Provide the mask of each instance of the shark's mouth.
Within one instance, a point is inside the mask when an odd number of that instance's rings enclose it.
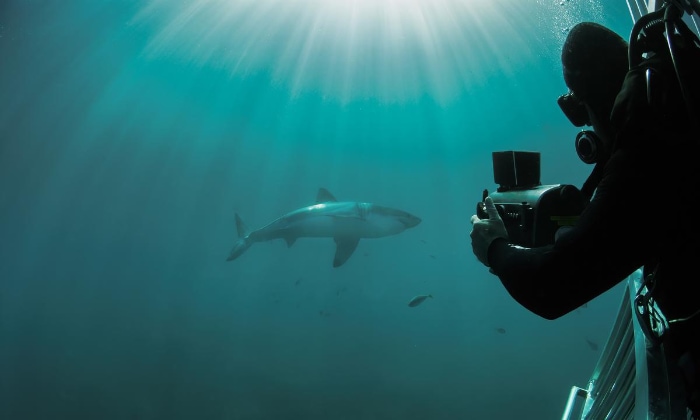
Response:
[[[400,223],[402,223],[406,228],[410,228],[416,226],[421,223],[422,219],[416,217],[414,218],[404,218],[400,219]]]

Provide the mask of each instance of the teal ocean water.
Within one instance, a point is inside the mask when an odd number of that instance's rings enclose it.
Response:
[[[471,253],[469,220],[484,188],[493,189],[492,150],[534,150],[542,152],[542,183],[583,183],[591,168],[579,162],[572,144],[577,131],[557,108],[556,97],[565,91],[558,56],[568,28],[580,21],[596,21],[627,37],[633,24],[624,1],[556,0],[521,1],[393,0],[175,0],[4,0],[0,2],[0,418],[4,420],[109,419],[560,419],[571,385],[585,385],[610,330],[623,292],[619,287],[557,321],[544,321],[519,306]],[[363,241],[342,267],[333,268],[333,239],[299,239],[290,249],[282,240],[256,244],[234,262],[224,261],[237,237],[234,213],[256,229],[289,211],[313,204],[321,186],[341,200],[373,202],[407,211],[421,218],[423,223],[398,235]],[[420,293],[434,296],[414,308],[406,304]]]

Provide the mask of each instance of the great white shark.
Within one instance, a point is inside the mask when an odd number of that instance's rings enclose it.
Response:
[[[298,238],[304,237],[313,238],[333,238],[337,245],[332,267],[338,267],[344,264],[356,249],[361,238],[378,238],[398,234],[419,224],[421,219],[404,211],[365,202],[338,201],[326,188],[320,188],[317,195],[316,204],[298,209],[286,214],[257,230],[249,231],[237,213],[235,215],[238,238],[226,261],[235,260],[255,243],[277,239],[285,240],[288,247],[292,246]]]

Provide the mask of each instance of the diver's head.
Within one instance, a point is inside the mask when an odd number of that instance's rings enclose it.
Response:
[[[628,46],[626,41],[614,32],[604,26],[590,22],[584,22],[576,25],[570,30],[562,49],[561,57],[563,69],[563,74],[566,85],[577,99],[585,103],[595,111],[608,111],[608,116],[628,70]]]
[[[565,83],[569,89],[568,93],[559,97],[558,104],[573,125],[580,127],[585,125],[592,126],[601,141],[601,152],[605,153],[613,141],[610,120],[610,115],[616,98],[620,90],[629,67],[628,60],[628,43],[614,32],[604,26],[590,22],[584,22],[576,25],[570,30],[562,49],[561,58]],[[580,141],[577,137],[577,148]]]

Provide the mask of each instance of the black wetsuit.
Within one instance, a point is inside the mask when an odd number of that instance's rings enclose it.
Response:
[[[561,236],[554,245],[536,248],[521,248],[501,239],[492,242],[488,252],[489,265],[515,300],[534,313],[548,319],[555,319],[575,309],[618,284],[639,267],[652,268],[659,267],[654,298],[667,319],[686,317],[700,309],[700,277],[697,270],[700,265],[700,207],[695,206],[700,190],[700,155],[697,150],[700,137],[696,120],[691,119],[671,81],[659,82],[653,93],[656,101],[652,107],[647,102],[647,87],[643,71],[630,71],[627,76],[615,103],[612,115],[616,138],[611,156],[604,165],[602,176],[592,199],[575,226]],[[699,366],[700,360],[696,341],[700,341],[700,315],[680,328],[672,327],[671,339],[679,353],[691,350]],[[672,68],[661,65],[662,70],[671,75]],[[658,86],[668,84],[663,90]]]

